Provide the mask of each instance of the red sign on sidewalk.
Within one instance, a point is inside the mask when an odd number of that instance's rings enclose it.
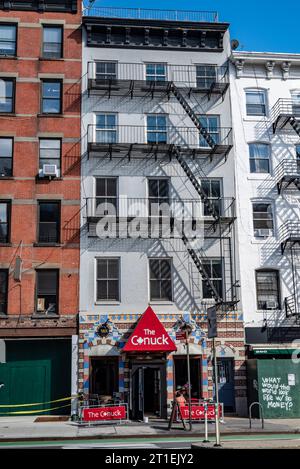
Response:
[[[151,307],[149,306],[140,319],[137,325],[123,349],[124,352],[171,352],[177,350],[175,345]]]
[[[105,421],[118,420],[122,420],[126,419],[126,406],[112,406],[110,407],[88,408],[83,409],[82,416],[82,421]]]
[[[191,408],[191,416],[192,420],[204,420],[205,418],[205,410],[204,405],[192,405]],[[215,414],[215,405],[213,404],[208,404],[207,409],[207,419],[210,420],[215,420],[216,415]],[[183,419],[185,420],[189,419],[189,407],[186,405],[180,407],[180,412]],[[222,415],[222,407],[220,404],[219,409],[219,417],[223,416]]]

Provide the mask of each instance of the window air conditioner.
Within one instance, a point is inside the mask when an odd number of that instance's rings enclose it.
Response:
[[[42,170],[43,176],[49,176],[56,177],[58,176],[58,172],[57,165],[51,164],[44,164]]]
[[[273,310],[278,308],[278,304],[276,300],[270,300],[266,301],[266,309],[269,310]]]
[[[45,298],[38,298],[37,305],[37,311],[40,312],[44,312],[45,310]]]
[[[272,236],[273,232],[271,229],[259,229],[255,230],[255,236],[258,237],[262,238],[266,238],[270,236]]]

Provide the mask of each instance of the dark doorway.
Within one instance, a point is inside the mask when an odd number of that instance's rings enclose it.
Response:
[[[160,416],[160,368],[145,368],[144,373],[144,414],[150,416],[156,416],[156,417]]]
[[[90,394],[96,394],[102,396],[109,396],[113,397],[113,394],[119,392],[119,386],[118,379],[119,381],[118,364],[118,357],[103,357],[99,358],[91,358],[91,389]]]
[[[201,374],[201,356],[191,356],[190,359],[190,364],[191,386],[191,395],[193,399],[199,399],[202,397]],[[182,387],[186,385],[188,381],[187,370],[187,360],[186,356],[174,356],[175,378],[175,389]]]
[[[217,358],[218,374],[219,398],[219,402],[223,403],[225,412],[235,412],[235,401],[234,378],[234,360],[231,358]]]

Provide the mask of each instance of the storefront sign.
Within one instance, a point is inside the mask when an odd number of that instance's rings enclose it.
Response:
[[[126,419],[126,406],[112,406],[110,407],[87,408],[83,408],[82,415],[82,421],[105,421],[118,420],[122,420]]]
[[[126,352],[169,352],[176,351],[176,346],[168,334],[151,307],[148,307],[140,319],[135,329],[129,338],[123,350]]]
[[[192,405],[191,408],[191,414],[192,420],[204,420],[205,418],[205,409],[204,405]],[[215,420],[215,405],[213,404],[208,404],[207,409],[207,416],[208,420]],[[181,406],[180,409],[181,415],[184,420],[185,420],[189,419],[189,407],[187,406]],[[223,416],[222,415],[222,407],[220,404],[219,409],[219,417]]]

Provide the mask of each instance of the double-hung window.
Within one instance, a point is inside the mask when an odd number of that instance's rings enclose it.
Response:
[[[273,233],[274,226],[272,205],[270,203],[266,203],[254,202],[253,205],[253,218],[254,232],[255,236],[262,237],[268,236]]]
[[[197,65],[196,68],[196,84],[197,88],[206,89],[210,89],[212,85],[216,83],[216,78],[217,80],[216,73],[216,66],[212,65]]]
[[[120,301],[120,260],[117,258],[98,258],[96,268],[96,301]]]
[[[61,162],[61,139],[40,139],[39,144],[39,169],[42,174],[48,165],[55,165],[57,170],[57,175],[60,176]]]
[[[1,243],[5,244],[9,242],[10,232],[10,206],[11,208],[10,202],[6,201],[0,201],[0,243]]]
[[[161,205],[166,204],[167,205],[166,210],[169,205],[169,179],[156,179],[152,178],[148,180],[149,204],[149,212],[150,216],[159,216],[160,214],[164,214],[164,210],[159,210],[164,208]]]
[[[16,54],[16,44],[17,30],[17,26],[14,24],[0,24],[0,56],[15,56]]]
[[[170,259],[149,259],[150,277],[150,301],[172,301],[172,264]]]
[[[199,118],[200,123],[206,130],[209,134],[213,141],[214,141],[215,145],[219,144],[221,140],[220,135],[220,117],[218,116],[208,116],[200,115]],[[204,137],[200,135],[200,147],[206,148],[210,146],[208,144]]]
[[[39,204],[39,214],[38,237],[38,242],[44,244],[52,244],[59,243],[60,239],[60,202],[40,201]]]
[[[254,90],[246,90],[246,107],[247,115],[250,116],[266,116],[267,111],[266,100],[266,92],[263,90],[252,89]]]
[[[203,262],[203,266],[208,277],[213,286],[217,292],[221,299],[223,295],[223,271],[222,273],[223,268],[221,259],[205,259]],[[202,278],[202,293],[204,299],[209,299],[213,297],[213,295],[205,278]]]
[[[295,90],[291,92],[292,102],[292,112],[294,116],[300,117],[300,90]]]
[[[117,143],[117,116],[114,114],[97,114],[96,117],[96,143],[108,144],[112,144]]]
[[[58,303],[59,281],[59,271],[56,269],[41,269],[36,271],[36,287],[37,291],[36,308],[36,313],[43,315],[58,315]]]
[[[160,63],[150,63],[146,64],[146,81],[165,82],[167,78],[167,74],[166,71],[167,69],[166,64]]]
[[[12,176],[12,167],[13,147],[13,139],[11,138],[4,138],[0,137],[0,178],[3,177],[8,177]]]
[[[0,315],[6,315],[7,313],[7,306],[8,286],[8,270],[6,269],[1,269],[0,272]]]
[[[270,145],[262,143],[250,143],[249,146],[250,168],[250,173],[270,173]]]
[[[256,279],[257,301],[257,306],[258,310],[267,310],[278,309],[280,306],[280,297],[279,276],[279,272],[276,270],[267,269],[265,270],[256,270]]]
[[[201,180],[201,186],[207,197],[210,204],[214,209],[215,212],[220,215],[222,213],[221,198],[221,181],[216,179],[205,179]],[[205,205],[203,207],[204,212],[204,216],[211,216],[209,209],[210,208]]]
[[[117,77],[117,63],[115,62],[102,62],[98,61],[100,62],[96,62],[96,79],[99,80],[115,80]]]
[[[117,214],[117,178],[96,178],[96,209],[97,215],[111,215],[113,216]]]
[[[62,114],[62,82],[53,80],[42,80],[42,107],[41,112],[44,114]]]
[[[62,58],[63,54],[63,28],[59,26],[49,26],[43,25],[43,47],[42,54],[43,58],[52,59],[58,59]]]
[[[15,81],[14,79],[2,78],[0,76],[0,113],[13,113],[14,111],[14,101],[15,85]]]
[[[165,115],[153,114],[147,116],[147,144],[167,144],[167,129],[166,122],[167,120]]]

